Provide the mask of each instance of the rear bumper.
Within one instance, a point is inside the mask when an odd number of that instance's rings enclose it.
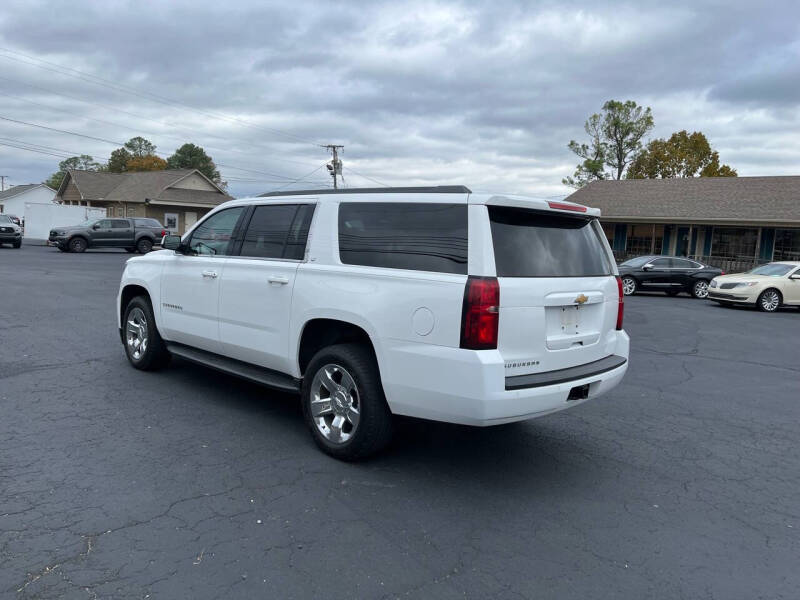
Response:
[[[575,379],[565,373],[574,369],[538,374],[533,379],[542,378],[533,386],[506,389],[507,381],[517,379],[516,384],[524,383],[521,379],[505,377],[505,365],[498,351],[472,351],[424,345],[407,345],[385,348],[386,355],[382,361],[382,378],[388,402],[393,413],[434,420],[478,426],[487,426],[535,418],[575,406],[610,391],[620,383],[628,368],[629,337],[623,332],[618,332],[607,362],[594,369],[588,365],[574,368]],[[571,389],[588,385],[580,399],[568,400]],[[546,378],[551,376],[558,383],[547,384]]]

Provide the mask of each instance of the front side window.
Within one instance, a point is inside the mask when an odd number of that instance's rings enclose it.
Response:
[[[245,208],[246,207],[234,207],[214,214],[205,220],[195,228],[187,244],[189,253],[201,255],[222,256],[228,255],[230,242],[236,225]]]
[[[112,227],[111,222],[112,221],[108,219],[104,219],[97,222],[97,225],[99,229],[109,229]]]
[[[341,262],[345,264],[457,274],[467,274],[467,204],[399,203],[341,203],[339,210],[339,250]]]
[[[268,205],[256,206],[245,233],[240,256],[300,260],[304,257],[309,228],[314,209],[314,205]]]
[[[498,277],[584,277],[608,275],[612,273],[604,240],[592,224],[592,219],[570,217],[535,210],[496,206],[488,206]]]

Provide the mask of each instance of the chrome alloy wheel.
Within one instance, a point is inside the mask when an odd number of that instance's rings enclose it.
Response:
[[[126,325],[126,341],[130,355],[137,361],[142,358],[147,349],[148,341],[148,330],[147,321],[144,313],[141,308],[135,307],[130,311]]]
[[[632,278],[626,277],[622,279],[623,288],[623,292],[625,296],[630,295],[634,293],[636,288],[636,283]]]
[[[708,282],[704,281],[699,281],[695,283],[694,290],[694,294],[696,298],[702,299],[708,297]]]
[[[348,441],[354,434],[359,424],[361,403],[357,387],[353,378],[342,366],[330,363],[325,365],[317,371],[311,385],[311,396],[310,407],[312,418],[319,432],[329,441],[336,444],[342,444]]]
[[[760,299],[761,306],[764,311],[771,312],[775,311],[778,307],[780,303],[780,298],[777,291],[773,290],[767,290],[761,294]]]

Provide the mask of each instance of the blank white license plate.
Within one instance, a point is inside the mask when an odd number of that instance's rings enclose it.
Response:
[[[581,317],[581,307],[577,306],[565,306],[561,308],[561,323],[562,331],[566,334],[574,334],[579,332]]]

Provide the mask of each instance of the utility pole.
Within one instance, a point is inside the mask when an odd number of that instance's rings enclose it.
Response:
[[[338,156],[338,152],[343,150],[343,145],[338,145],[328,144],[321,147],[328,149],[332,152],[333,160],[326,165],[329,172],[333,179],[334,189],[338,189],[338,183],[337,176],[342,176],[342,163]]]
[[[5,191],[5,178],[9,176],[1,175],[0,176],[0,191]]]

